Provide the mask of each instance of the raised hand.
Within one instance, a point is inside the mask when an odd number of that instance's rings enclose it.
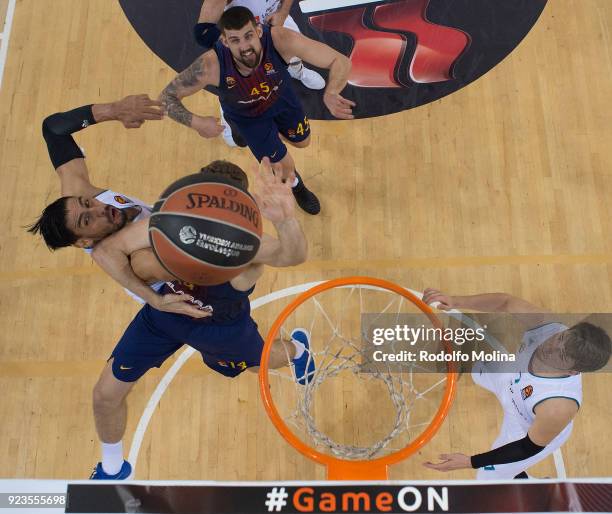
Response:
[[[431,288],[426,288],[423,294],[423,302],[424,302],[430,305],[437,302],[439,305],[436,306],[437,309],[445,311],[455,308],[455,304],[452,296],[446,295],[438,290]]]
[[[205,138],[213,138],[218,136],[223,133],[224,129],[223,125],[221,125],[219,119],[211,116],[202,117],[202,116],[193,115],[191,126],[193,129],[197,131],[199,135]]]
[[[276,12],[271,14],[266,18],[265,22],[267,25],[274,26],[283,26],[286,20],[288,15],[278,11]]]
[[[130,95],[112,104],[113,119],[120,121],[127,128],[138,128],[147,120],[162,120],[164,114],[161,102],[150,99],[148,95],[144,94],[138,95]]]
[[[295,201],[289,181],[283,182],[280,171],[275,173],[268,158],[266,156],[261,162],[258,169],[255,173],[255,192],[254,196],[261,212],[262,216],[274,223],[279,223],[295,216]]]
[[[331,93],[325,92],[323,99],[324,103],[333,116],[339,119],[354,119],[354,115],[352,113],[352,108],[356,106],[356,103],[343,97],[337,93]]]

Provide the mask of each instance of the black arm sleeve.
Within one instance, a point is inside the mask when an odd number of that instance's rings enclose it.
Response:
[[[207,49],[211,49],[215,44],[221,34],[221,33],[218,27],[215,23],[205,23],[197,23],[194,28],[194,36],[197,43],[201,46]]]
[[[48,117],[43,121],[42,128],[42,133],[47,145],[49,155],[55,169],[68,162],[74,159],[84,157],[82,152],[74,140],[71,134],[96,123],[92,110],[92,105],[88,105],[67,112],[54,114]]]
[[[500,464],[505,464],[523,460],[535,455],[545,448],[536,444],[526,434],[525,438],[512,442],[488,452],[472,456],[471,461],[472,467],[476,469],[491,465]]]

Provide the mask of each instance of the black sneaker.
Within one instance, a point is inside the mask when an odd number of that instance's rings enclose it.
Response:
[[[291,189],[292,191],[297,203],[302,210],[309,214],[314,215],[318,214],[320,211],[320,204],[319,200],[315,194],[308,190],[297,171],[295,173],[299,181],[297,185]]]

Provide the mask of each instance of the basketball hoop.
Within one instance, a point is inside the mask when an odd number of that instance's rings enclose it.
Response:
[[[343,357],[338,366],[326,365],[316,371],[308,385],[301,387],[300,405],[296,411],[298,417],[307,418],[303,423],[313,440],[329,447],[334,455],[325,454],[299,438],[285,422],[278,410],[272,397],[268,363],[272,345],[279,336],[284,322],[303,304],[317,295],[336,288],[355,288],[362,289],[382,291],[399,295],[401,303],[407,300],[429,319],[434,327],[443,328],[442,323],[427,304],[405,289],[393,283],[379,279],[367,277],[347,277],[328,281],[311,288],[298,296],[281,312],[268,333],[262,355],[259,377],[260,391],[266,411],[273,423],[284,439],[302,454],[327,468],[327,479],[332,480],[388,480],[388,466],[395,464],[409,457],[430,441],[442,424],[449,410],[455,394],[457,375],[452,364],[448,363],[446,376],[443,382],[444,389],[439,407],[430,422],[419,424],[428,426],[401,448],[381,457],[369,458],[370,455],[376,455],[405,424],[411,408],[404,405],[399,400],[405,393],[401,384],[396,388],[397,379],[389,374],[379,373],[374,377],[382,380],[389,390],[396,412],[394,429],[386,439],[370,447],[364,448],[336,445],[314,428],[308,413],[310,408],[313,391],[327,378],[335,376],[342,367],[348,362],[356,368],[352,357],[348,359]],[[354,375],[359,374],[355,369],[351,369]],[[348,346],[355,347],[349,341]]]

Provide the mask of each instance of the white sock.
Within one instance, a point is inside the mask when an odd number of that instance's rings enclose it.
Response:
[[[102,467],[104,472],[110,475],[116,475],[120,470],[124,462],[122,441],[115,443],[102,443]]]
[[[297,186],[299,182],[299,180],[297,176],[296,176],[292,185],[291,184],[291,188],[293,188]]]
[[[295,356],[294,354],[293,360],[296,360],[300,358],[304,354],[305,350],[306,349],[304,344],[294,339],[290,340],[294,345],[296,349]]]
[[[302,69],[303,65],[303,61],[296,57],[294,57],[288,62],[289,66],[296,72],[298,72]]]

